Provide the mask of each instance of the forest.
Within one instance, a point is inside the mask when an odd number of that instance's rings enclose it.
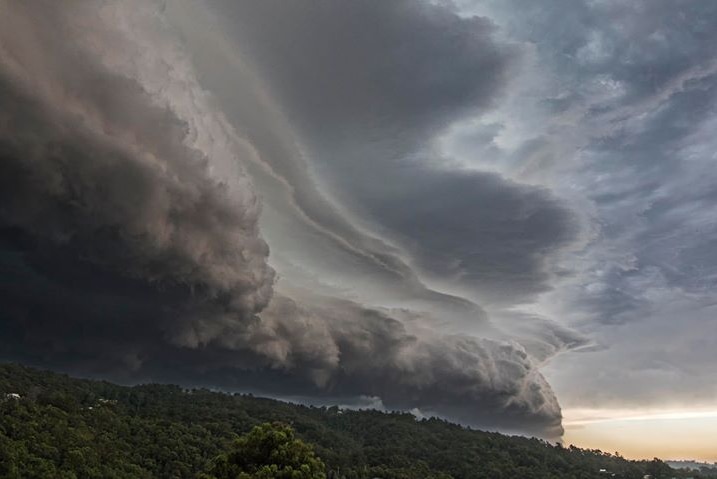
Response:
[[[262,478],[321,479],[506,479],[510,478],[583,479],[614,477],[642,479],[646,474],[656,478],[711,477],[695,471],[674,470],[661,460],[629,461],[616,454],[552,444],[542,440],[473,430],[435,418],[418,418],[410,414],[308,406],[244,395],[158,384],[123,386],[104,381],[80,379],[15,364],[0,364],[0,478],[26,479],[133,478],[258,479]]]

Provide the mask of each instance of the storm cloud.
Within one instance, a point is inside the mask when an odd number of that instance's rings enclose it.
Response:
[[[381,239],[401,252],[389,254],[396,269],[452,287],[463,280],[462,297],[478,302],[526,301],[549,288],[554,269],[552,255],[578,239],[580,226],[565,205],[547,190],[504,180],[497,175],[455,169],[452,160],[435,152],[433,141],[455,122],[487,112],[500,101],[524,53],[520,45],[496,40],[496,26],[486,17],[462,17],[451,10],[428,2],[361,2],[344,5],[333,1],[286,4],[271,2],[228,2],[215,7],[228,33],[282,109],[303,147],[312,179],[306,179],[294,161],[291,168],[272,158],[265,159],[289,183],[302,211],[340,237],[376,255],[374,246],[361,239],[364,234]],[[342,204],[342,212],[356,217],[363,230],[348,230],[327,216],[326,202]]]
[[[562,434],[558,401],[523,345],[502,332],[491,338],[476,338],[436,329],[438,307],[423,311],[324,295],[303,289],[308,283],[278,282],[261,225],[263,213],[259,196],[270,182],[251,169],[267,161],[262,148],[272,134],[234,128],[257,123],[236,121],[237,109],[224,116],[211,93],[203,89],[189,55],[165,18],[166,5],[149,3],[29,3],[7,1],[0,15],[0,264],[2,273],[0,327],[2,356],[70,371],[131,381],[166,380],[283,395],[337,399],[376,395],[389,408],[418,410],[478,426],[555,438]],[[448,122],[448,117],[488,107],[499,87],[511,49],[504,52],[490,38],[492,26],[484,19],[464,21],[443,8],[378,3],[356,4],[355,17],[385,21],[386,40],[409,47],[409,32],[425,27],[425,58],[445,58],[450,50],[471,61],[453,76],[412,84],[414,74],[425,80],[436,64],[411,72],[374,70],[367,81],[377,88],[340,109],[353,90],[337,79],[328,83],[336,88],[315,125],[365,122],[364,127],[346,126],[356,142],[366,139],[368,123],[386,121],[381,137],[388,142],[401,117],[417,120],[407,127],[415,139],[396,143],[404,154],[425,148],[419,134]],[[341,224],[323,220],[312,208],[335,201],[332,195],[289,173],[272,163],[271,181],[279,179],[319,201],[310,208],[296,194],[293,209],[276,210],[282,196],[266,189],[267,203],[277,217],[293,210],[312,233],[328,237],[341,251],[399,277],[426,304],[434,301],[461,305],[461,313],[485,322],[485,313],[473,300],[426,287],[408,259],[433,247],[455,248],[436,236],[414,253],[403,252],[391,239],[395,232],[413,236],[414,228],[393,211],[384,218],[388,231],[380,234],[348,214]],[[569,213],[544,191],[507,183],[491,176],[469,175],[465,181],[480,186],[491,202],[514,201],[516,218],[531,231],[530,217],[544,215],[556,224],[551,241],[533,230],[538,246],[525,266],[542,269],[542,256],[570,239]],[[291,92],[276,84],[276,99],[298,113],[306,108],[281,94],[318,95],[321,87],[285,72],[276,72],[277,82],[286,80],[297,89]],[[328,4],[304,11],[306,23],[344,14]],[[395,202],[413,201],[429,183],[427,179]],[[357,42],[353,57],[358,59],[379,46]],[[291,59],[267,53],[264,57],[288,67]],[[409,70],[422,63],[413,53],[405,57]],[[357,71],[347,63],[342,75],[350,79]],[[437,261],[420,266],[442,274]],[[332,30],[306,44],[316,48]],[[307,144],[319,145],[313,131],[306,134]],[[446,185],[462,185],[464,180],[445,177]],[[260,26],[265,12],[252,12]],[[333,132],[328,145],[341,138]],[[266,76],[266,66],[256,66]]]
[[[169,2],[2,2],[0,21],[0,346],[1,357],[127,381],[175,381],[320,403],[350,404],[369,399],[383,407],[445,417],[471,425],[554,438],[561,433],[561,404],[571,407],[715,407],[714,289],[717,278],[714,151],[717,108],[716,5],[711,2],[579,0],[323,1],[222,1],[202,3],[178,0]]]

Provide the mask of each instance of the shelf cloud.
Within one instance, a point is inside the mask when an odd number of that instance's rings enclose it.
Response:
[[[224,6],[227,19],[237,19],[234,32],[198,43],[197,30],[212,26],[188,22],[189,5],[142,2],[74,3],[3,1],[0,24],[0,264],[3,280],[0,290],[0,349],[4,357],[91,375],[103,375],[126,381],[161,380],[337,402],[363,396],[378,397],[386,407],[442,416],[470,425],[557,438],[562,434],[560,405],[530,352],[537,342],[552,343],[540,351],[568,350],[577,340],[569,334],[539,335],[524,342],[492,323],[478,296],[467,296],[452,288],[459,281],[483,291],[490,302],[522,301],[548,288],[553,255],[580,235],[571,211],[544,188],[519,184],[491,174],[446,171],[432,163],[429,135],[468,115],[489,110],[501,94],[507,73],[519,55],[515,46],[497,42],[489,19],[465,19],[446,8],[409,2],[359,2],[343,10],[335,3],[239,2]],[[203,70],[198,50],[235,41],[239,46],[235,99],[224,102],[217,71]],[[448,323],[466,321],[486,334],[462,334]],[[411,181],[401,181],[406,167],[412,171]],[[496,204],[507,214],[496,216]]]

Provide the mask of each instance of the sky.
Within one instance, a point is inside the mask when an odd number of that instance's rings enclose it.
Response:
[[[359,2],[262,0],[72,2],[0,0],[0,352],[0,358],[129,383],[155,381],[208,386],[323,404],[353,404],[439,416],[474,427],[537,436],[637,457],[717,461],[717,393],[717,177],[714,130],[717,126],[717,3],[686,0],[370,0]]]

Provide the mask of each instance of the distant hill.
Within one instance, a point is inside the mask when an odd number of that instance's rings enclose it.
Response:
[[[202,390],[185,390],[177,386],[156,384],[126,387],[102,381],[83,380],[13,364],[0,364],[0,478],[103,478],[194,478],[211,465],[212,459],[229,448],[231,441],[261,422],[280,421],[291,425],[302,439],[312,445],[329,470],[328,478],[439,479],[470,479],[559,478],[584,479],[613,477],[642,479],[647,473],[656,478],[683,477],[707,477],[675,470],[659,460],[635,462],[595,450],[562,447],[539,440],[471,430],[437,419],[418,419],[409,414],[310,407],[244,395],[233,395]]]
[[[704,469],[710,471],[715,471],[715,475],[717,475],[717,463],[708,463],[690,460],[684,460],[680,461],[665,461],[667,464],[676,469],[689,469],[700,470]]]

